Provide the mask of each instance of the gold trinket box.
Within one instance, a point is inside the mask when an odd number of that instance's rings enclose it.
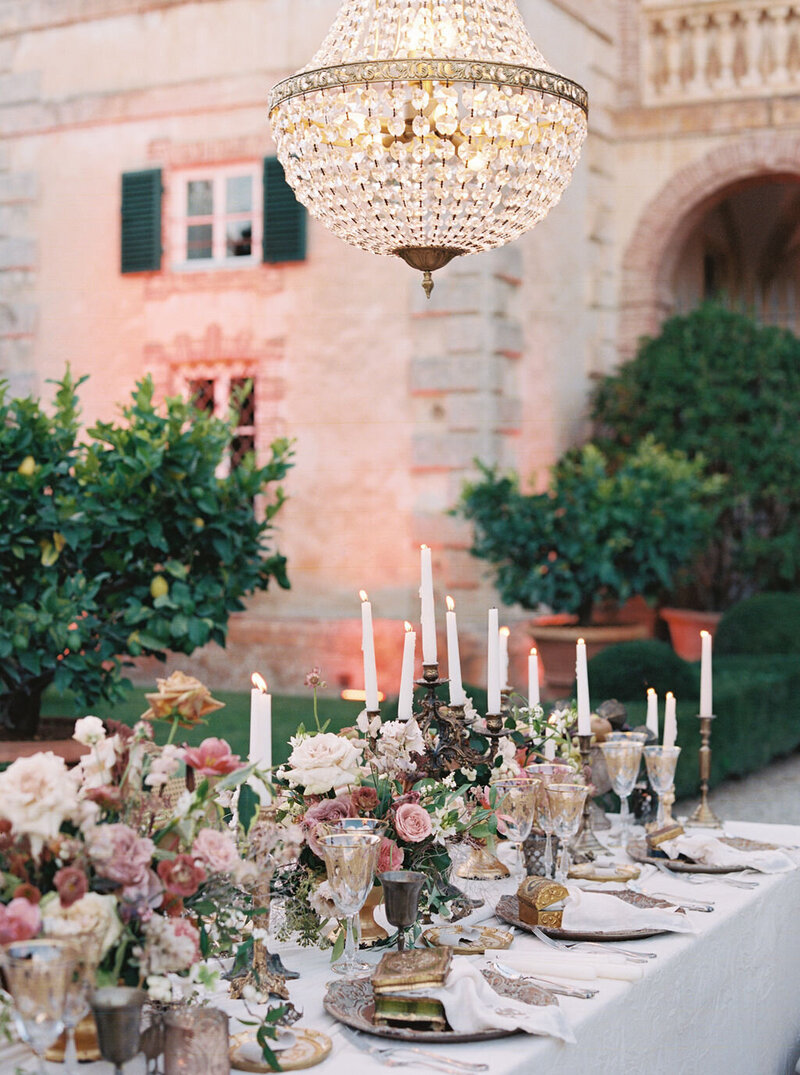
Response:
[[[676,838],[684,833],[684,827],[678,823],[674,823],[648,833],[646,840],[647,844],[650,849],[655,849],[665,842]]]
[[[401,993],[410,989],[427,987],[438,988],[445,984],[453,956],[452,949],[444,948],[415,949],[385,953],[374,970],[372,977],[373,992],[377,998],[382,995]]]
[[[565,886],[546,878],[528,877],[520,885],[517,892],[520,920],[529,925],[559,929],[561,928],[564,903],[569,894]]]

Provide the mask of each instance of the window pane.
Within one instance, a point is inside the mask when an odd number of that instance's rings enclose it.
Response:
[[[195,180],[187,182],[187,216],[207,216],[213,214],[213,188],[211,180]]]
[[[199,410],[213,413],[214,409],[214,380],[206,378],[188,380],[187,384],[188,394],[195,407]]]
[[[255,448],[254,437],[251,435],[238,435],[231,440],[231,463],[232,467],[238,466],[247,454],[252,454]]]
[[[250,256],[252,250],[252,225],[250,221],[229,221],[226,226],[226,257]]]
[[[231,379],[231,403],[237,410],[237,427],[253,427],[255,423],[255,409],[254,382],[252,378],[244,378],[239,377]]]
[[[213,253],[212,238],[212,224],[203,224],[201,225],[189,225],[187,229],[187,260],[211,258]]]
[[[229,176],[226,181],[226,212],[230,214],[234,213],[249,212],[252,207],[252,176]]]

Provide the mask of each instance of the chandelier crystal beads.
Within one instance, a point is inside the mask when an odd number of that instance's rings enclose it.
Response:
[[[456,256],[504,245],[533,227],[558,202],[571,177],[587,130],[587,93],[580,85],[552,71],[530,38],[514,0],[345,0],[322,46],[305,68],[275,86],[270,97],[270,117],[285,177],[309,211],[339,237],[374,254],[395,254],[425,273],[426,292],[431,293],[430,273]]]

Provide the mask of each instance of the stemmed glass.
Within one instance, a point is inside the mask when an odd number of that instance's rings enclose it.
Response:
[[[537,793],[542,783],[540,779],[532,776],[506,779],[490,785],[496,792],[494,809],[498,822],[505,830],[504,835],[515,844],[517,855],[517,865],[516,874],[525,877],[525,869],[523,846],[531,831],[536,816],[537,800]]]
[[[603,754],[613,789],[620,799],[620,821],[619,842],[624,849],[627,845],[630,822],[630,812],[628,798],[636,782],[639,770],[644,745],[640,740],[629,739],[627,740],[616,740],[599,744]]]
[[[405,950],[405,929],[413,925],[417,918],[420,895],[425,879],[421,872],[408,870],[384,871],[378,875],[384,891],[384,903],[386,916],[389,923],[398,928],[398,951]]]
[[[47,938],[9,943],[0,952],[0,963],[6,988],[14,1002],[14,1021],[20,1036],[33,1050],[37,1058],[40,1075],[45,1074],[44,1053],[56,1040],[64,1028],[64,1012],[67,994],[75,964],[69,949]]]
[[[141,1011],[147,995],[144,991],[132,987],[110,986],[96,990],[91,997],[91,1005],[97,1027],[99,1048],[103,1058],[113,1064],[115,1075],[123,1075],[122,1065],[138,1054],[140,1042]]]
[[[662,746],[654,745],[643,748],[647,771],[650,782],[658,797],[658,804],[656,822],[656,828],[662,827],[665,823],[665,806],[663,797],[673,788],[675,771],[681,748],[677,746]]]
[[[553,829],[549,805],[546,794],[546,788],[550,782],[566,783],[573,782],[580,783],[582,778],[571,766],[557,763],[545,763],[532,764],[526,767],[525,772],[540,780],[540,786],[538,790],[538,823],[545,835],[545,849],[543,865],[545,877],[552,877],[554,864],[552,842]]]
[[[320,845],[334,902],[338,910],[345,918],[345,948],[342,957],[332,965],[332,970],[336,973],[351,977],[366,973],[371,969],[369,964],[357,958],[356,919],[373,885],[381,839],[378,835],[359,831],[328,834],[321,837]]]
[[[69,953],[75,964],[68,985],[63,1017],[63,1022],[66,1033],[66,1044],[63,1060],[65,1075],[78,1075],[77,1065],[78,1061],[75,1042],[75,1028],[90,1011],[90,994],[94,986],[94,977],[101,953],[101,939],[94,933],[63,934],[56,931],[61,919],[45,920],[44,925],[45,936],[59,944]]]
[[[585,784],[550,783],[545,787],[553,830],[561,844],[561,852],[554,879],[562,884],[566,883],[570,863],[568,842],[578,831],[588,790]]]

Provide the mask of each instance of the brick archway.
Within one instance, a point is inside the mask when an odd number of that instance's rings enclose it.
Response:
[[[751,182],[783,176],[800,177],[800,134],[764,131],[738,139],[714,150],[675,174],[644,209],[624,256],[622,268],[618,352],[623,361],[633,355],[642,336],[654,334],[673,309],[671,281],[675,263],[686,239],[691,231],[724,190]]]

